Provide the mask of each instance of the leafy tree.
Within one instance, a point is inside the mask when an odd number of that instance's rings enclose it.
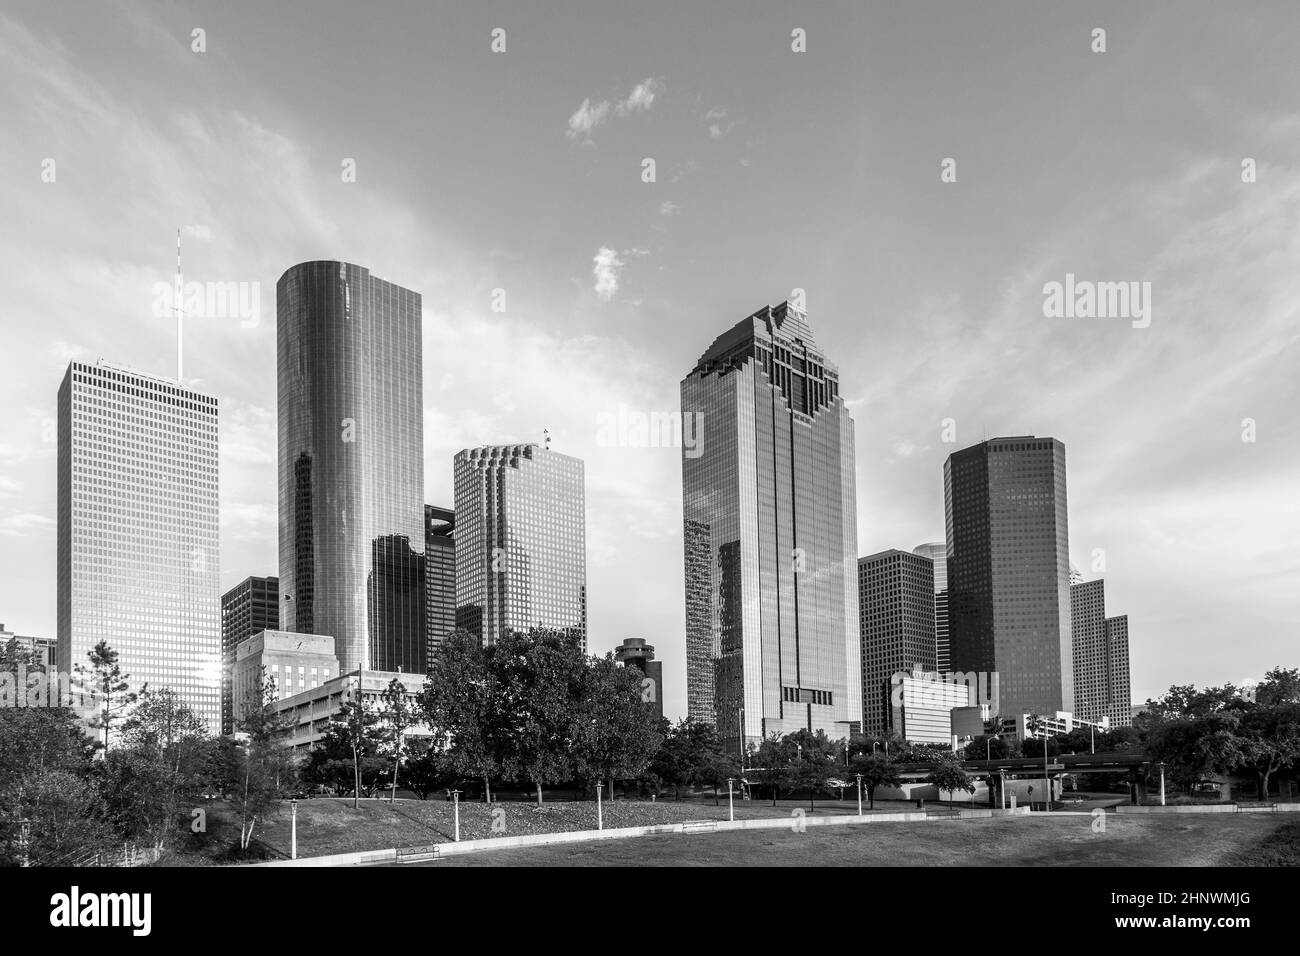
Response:
[[[424,688],[418,699],[418,705],[429,727],[447,736],[450,759],[457,773],[483,780],[486,801],[491,802],[491,779],[502,772],[502,752],[505,732],[501,713],[497,674],[491,665],[496,653],[493,647],[485,648],[479,638],[464,630],[458,630],[440,645],[431,663]]]
[[[281,745],[290,725],[290,717],[277,713],[276,704],[278,697],[274,678],[265,678],[261,687],[252,687],[238,729],[245,739],[222,738],[218,757],[222,770],[223,789],[231,795],[231,802],[240,819],[240,850],[247,851],[257,820],[274,812],[284,787],[291,783],[294,769],[289,751]]]
[[[999,736],[986,734],[971,740],[963,750],[963,755],[966,760],[1001,760],[1012,756],[1011,749],[1006,740]]]
[[[1264,679],[1255,687],[1255,704],[1265,707],[1289,703],[1300,703],[1300,668],[1285,669],[1279,666],[1267,672]]]
[[[56,707],[0,707],[0,781],[15,781],[28,774],[49,771],[66,771],[80,775],[88,773],[95,746],[85,734],[75,713],[68,708]]]
[[[656,782],[672,787],[676,800],[680,801],[680,788],[691,783],[693,770],[692,749],[692,727],[699,726],[716,737],[716,731],[711,724],[694,724],[684,717],[675,725],[668,726],[667,719],[662,721],[660,729],[662,736],[661,744],[651,760],[648,771]]]
[[[1253,771],[1257,779],[1259,800],[1267,800],[1270,777],[1275,772],[1293,765],[1300,757],[1300,703],[1283,702],[1269,705],[1258,704],[1244,713],[1239,724],[1241,760],[1239,765]]]
[[[1061,753],[1062,748],[1057,738],[1025,737],[1020,744],[1021,755],[1026,758],[1033,758],[1044,759],[1044,749],[1048,758],[1055,757]]]
[[[387,772],[390,762],[379,752],[383,739],[379,714],[361,695],[358,687],[353,696],[343,702],[338,712],[333,716],[323,736],[310,753],[305,773],[309,781],[333,787],[339,792],[353,791],[353,809],[358,808],[360,794],[372,792]]]
[[[953,804],[953,796],[956,790],[962,790],[974,794],[976,787],[970,776],[962,766],[960,759],[951,753],[946,753],[935,760],[931,771],[925,779],[926,782],[935,784],[938,790],[948,792],[950,797],[950,808]]]
[[[396,677],[391,679],[380,699],[384,708],[383,717],[387,726],[393,751],[393,765],[390,802],[394,801],[398,780],[398,772],[402,757],[403,736],[415,720],[415,710],[404,684]]]
[[[186,809],[193,806],[209,788],[216,769],[217,750],[214,741],[206,735],[206,724],[175,691],[146,691],[122,724],[121,744],[113,752],[107,753],[101,772],[105,800],[109,815],[123,835],[147,841],[160,850],[175,831]]]
[[[1241,700],[1238,689],[1230,683],[1221,687],[1209,688],[1199,690],[1193,685],[1173,685],[1165,695],[1158,700],[1148,699],[1143,713],[1156,720],[1204,717],[1231,707]]]
[[[1198,718],[1189,717],[1160,720],[1153,725],[1147,736],[1147,749],[1154,760],[1165,763],[1168,774],[1180,787],[1187,790],[1211,773],[1228,773],[1245,759],[1239,734],[1240,714],[1220,710]]]
[[[582,685],[573,707],[573,730],[575,769],[580,778],[595,780],[598,787],[603,779],[629,779],[641,776],[662,742],[651,706],[642,699],[641,685],[642,675],[638,669],[619,666],[611,653],[602,658],[592,658],[581,673]]]
[[[138,699],[138,693],[130,691],[130,675],[123,672],[119,662],[119,653],[101,639],[87,654],[91,666],[77,664],[74,669],[82,686],[91,688],[99,701],[98,714],[88,721],[89,727],[103,730],[104,736],[103,746],[106,751],[109,747],[110,728]]]
[[[76,866],[89,864],[95,856],[112,851],[116,843],[116,835],[106,817],[104,805],[92,781],[67,770],[41,767],[19,778],[0,781],[0,865]]]
[[[492,663],[498,679],[500,712],[503,716],[505,763],[520,779],[527,780],[535,789],[539,808],[543,802],[543,786],[573,778],[575,712],[586,684],[585,663],[577,637],[566,633],[535,628],[525,635],[514,631],[498,641]]]
[[[815,809],[814,799],[817,792],[826,788],[827,782],[837,766],[835,757],[837,746],[822,730],[814,731],[802,729],[787,735],[787,741],[795,746],[794,778],[798,786],[808,790],[811,809]]]
[[[774,734],[761,740],[755,755],[757,766],[750,771],[755,774],[762,785],[770,789],[772,796],[772,806],[775,806],[781,789],[793,787],[797,781],[797,771],[796,766],[798,752],[793,742],[787,737],[783,737]]]
[[[406,785],[422,800],[427,800],[432,793],[449,788],[457,781],[458,775],[454,759],[450,753],[440,750],[435,746],[427,746],[406,761],[405,768]]]
[[[878,788],[882,786],[898,787],[902,785],[902,779],[898,769],[898,762],[882,753],[860,753],[852,759],[850,765],[850,772],[856,775],[860,775],[869,800],[869,809],[874,810],[874,797]]]

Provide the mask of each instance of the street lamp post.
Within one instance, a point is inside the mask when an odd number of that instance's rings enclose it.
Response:
[[[598,830],[603,830],[602,795],[602,784],[598,780],[596,789],[597,801],[597,816]]]
[[[1166,805],[1165,778],[1165,764],[1162,760],[1159,764],[1160,776],[1160,804],[1162,807]]]
[[[454,841],[459,843],[460,839],[459,812],[459,796],[461,791],[452,789],[449,792],[453,799],[454,809]]]
[[[728,785],[729,815],[729,821],[734,822],[733,784],[734,782],[734,778],[729,777],[727,781]]]
[[[860,773],[855,774],[857,786],[858,817],[862,817],[863,813],[862,802],[862,775]]]
[[[296,814],[298,803],[297,799],[290,799],[291,817],[291,843],[290,856],[292,860],[297,860],[296,820]]]
[[[31,864],[29,854],[30,824],[30,820],[26,819],[19,820],[20,850],[21,867],[30,867]]]

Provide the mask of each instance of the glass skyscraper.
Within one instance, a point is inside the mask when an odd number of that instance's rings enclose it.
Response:
[[[863,684],[863,732],[870,735],[883,735],[891,727],[891,680],[896,673],[935,672],[935,564],[927,557],[894,549],[860,558],[858,562]]]
[[[426,571],[426,640],[428,653],[431,657],[440,644],[454,632],[456,619],[455,530],[455,515],[452,509],[429,505],[425,505],[426,530],[425,543]]]
[[[58,501],[57,578],[58,670],[71,674],[75,665],[88,665],[87,652],[102,639],[118,652],[120,667],[131,676],[133,688],[172,689],[217,733],[221,729],[221,639],[217,400],[164,379],[102,363],[72,362],[58,391],[57,497]]]
[[[729,750],[736,752],[768,735],[809,728],[840,738],[861,725],[862,714],[853,422],[839,393],[838,371],[817,347],[802,312],[785,303],[762,309],[718,337],[681,383],[681,413],[701,416],[703,440],[694,449],[682,449],[688,717],[714,723]]]
[[[337,261],[311,261],[292,266],[277,283],[279,466],[279,532],[281,629],[333,637],[343,674],[360,669],[425,672],[423,445],[420,294],[374,277],[364,267]]]
[[[1074,715],[1093,722],[1109,716],[1111,726],[1129,726],[1131,722],[1131,692],[1130,688],[1127,616],[1106,618],[1105,613],[1105,588],[1103,579],[1073,583],[1070,588],[1072,616],[1074,696]]]
[[[239,644],[257,634],[267,630],[274,631],[279,629],[279,607],[278,580],[275,576],[265,577],[250,576],[222,596],[222,734],[230,734],[235,731],[234,720],[233,673],[236,662],[236,650]]]
[[[585,564],[585,479],[583,462],[532,443],[461,450],[454,458],[456,624],[492,644],[511,631],[525,632],[536,627],[577,635],[585,651],[587,615]]]
[[[1065,447],[1058,439],[1029,436],[991,439],[949,455],[944,468],[951,661],[953,671],[998,674],[999,699],[993,707],[1004,718],[1073,710],[1073,667],[1069,570]]]
[[[934,594],[935,668],[940,673],[950,672],[950,651],[949,640],[946,542],[932,542],[919,545],[913,549],[913,553],[929,558],[933,564]]]

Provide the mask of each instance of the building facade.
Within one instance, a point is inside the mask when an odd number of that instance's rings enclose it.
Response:
[[[615,649],[615,659],[625,666],[633,666],[640,670],[643,676],[642,683],[642,699],[652,705],[656,718],[660,720],[663,716],[663,699],[662,662],[655,660],[655,648],[639,638],[628,638]]]
[[[432,656],[444,640],[453,634],[456,624],[455,516],[453,509],[429,505],[425,505],[426,612],[426,641],[428,656]]]
[[[1110,727],[1132,726],[1132,716],[1128,616],[1121,615],[1106,618],[1105,630],[1108,653],[1109,681],[1109,697],[1104,711],[1097,719],[1108,716]]]
[[[916,546],[912,553],[929,558],[933,562],[935,622],[936,669],[942,673],[951,670],[950,644],[948,619],[947,550],[945,542],[931,542]]]
[[[786,303],[761,309],[718,337],[681,383],[681,412],[702,423],[699,443],[682,457],[688,702],[689,718],[713,723],[733,754],[769,735],[807,728],[841,738],[862,724],[858,594],[855,569],[857,541],[853,422],[839,393],[839,373],[817,346],[803,313]]]
[[[137,691],[143,685],[174,690],[215,733],[221,726],[221,642],[217,400],[170,381],[103,363],[72,362],[58,391],[57,497],[58,501],[57,579],[58,669],[66,673],[87,662],[87,654],[101,639],[119,653],[119,664]]]
[[[278,578],[249,576],[222,596],[222,716],[221,733],[227,735],[235,732],[232,682],[237,646],[262,631],[277,631],[279,627],[279,607]]]
[[[881,736],[891,729],[891,679],[895,674],[915,671],[936,672],[934,564],[928,557],[895,549],[878,553],[858,559],[858,581],[859,585],[863,716],[862,731],[868,735]]]
[[[343,705],[350,701],[359,701],[379,714],[382,724],[384,711],[383,695],[394,678],[401,682],[413,704],[425,687],[426,675],[397,672],[360,671],[336,677],[322,684],[279,699],[274,706],[276,714],[286,719],[287,730],[281,744],[295,751],[306,751],[323,739],[332,720],[341,713]],[[406,729],[403,736],[403,752],[413,753],[434,743],[438,738],[424,723],[417,722]]]
[[[236,649],[236,660],[232,670],[233,719],[236,729],[251,708],[261,704],[266,680],[274,680],[276,700],[282,700],[318,688],[339,676],[339,663],[335,653],[335,640],[330,636],[274,631],[260,632],[240,643]]]
[[[968,686],[943,680],[943,674],[919,672],[911,674],[898,674],[892,679],[891,694],[891,728],[904,739],[912,743],[928,743],[949,744],[953,733],[953,712],[963,710],[975,704]]]
[[[277,284],[279,463],[279,538],[281,625],[286,631],[332,634],[343,669],[374,668],[423,672],[426,661],[425,619],[421,295],[376,277],[363,267],[334,260],[299,263],[286,271]]]
[[[33,667],[46,669],[57,666],[57,639],[19,635],[7,630],[2,622],[0,625],[0,651],[7,651],[12,644],[14,651],[25,652]]]
[[[944,469],[951,662],[953,671],[998,675],[999,699],[993,702],[993,714],[1049,713],[1073,710],[1073,666],[1069,574],[1065,447],[1057,439],[1030,436],[992,439],[951,454]]]
[[[462,450],[454,458],[456,624],[491,644],[510,632],[541,628],[578,636],[585,653],[587,620],[585,557],[585,472],[583,461],[531,443]]]

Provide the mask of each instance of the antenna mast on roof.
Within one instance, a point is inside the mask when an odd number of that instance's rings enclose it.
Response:
[[[183,287],[181,264],[181,227],[177,228],[177,250],[176,283],[174,294],[174,304],[176,316],[177,356],[177,384],[183,384],[183,344],[182,321]]]
[[[550,450],[551,436],[548,428],[544,428],[544,447],[546,450]]]

